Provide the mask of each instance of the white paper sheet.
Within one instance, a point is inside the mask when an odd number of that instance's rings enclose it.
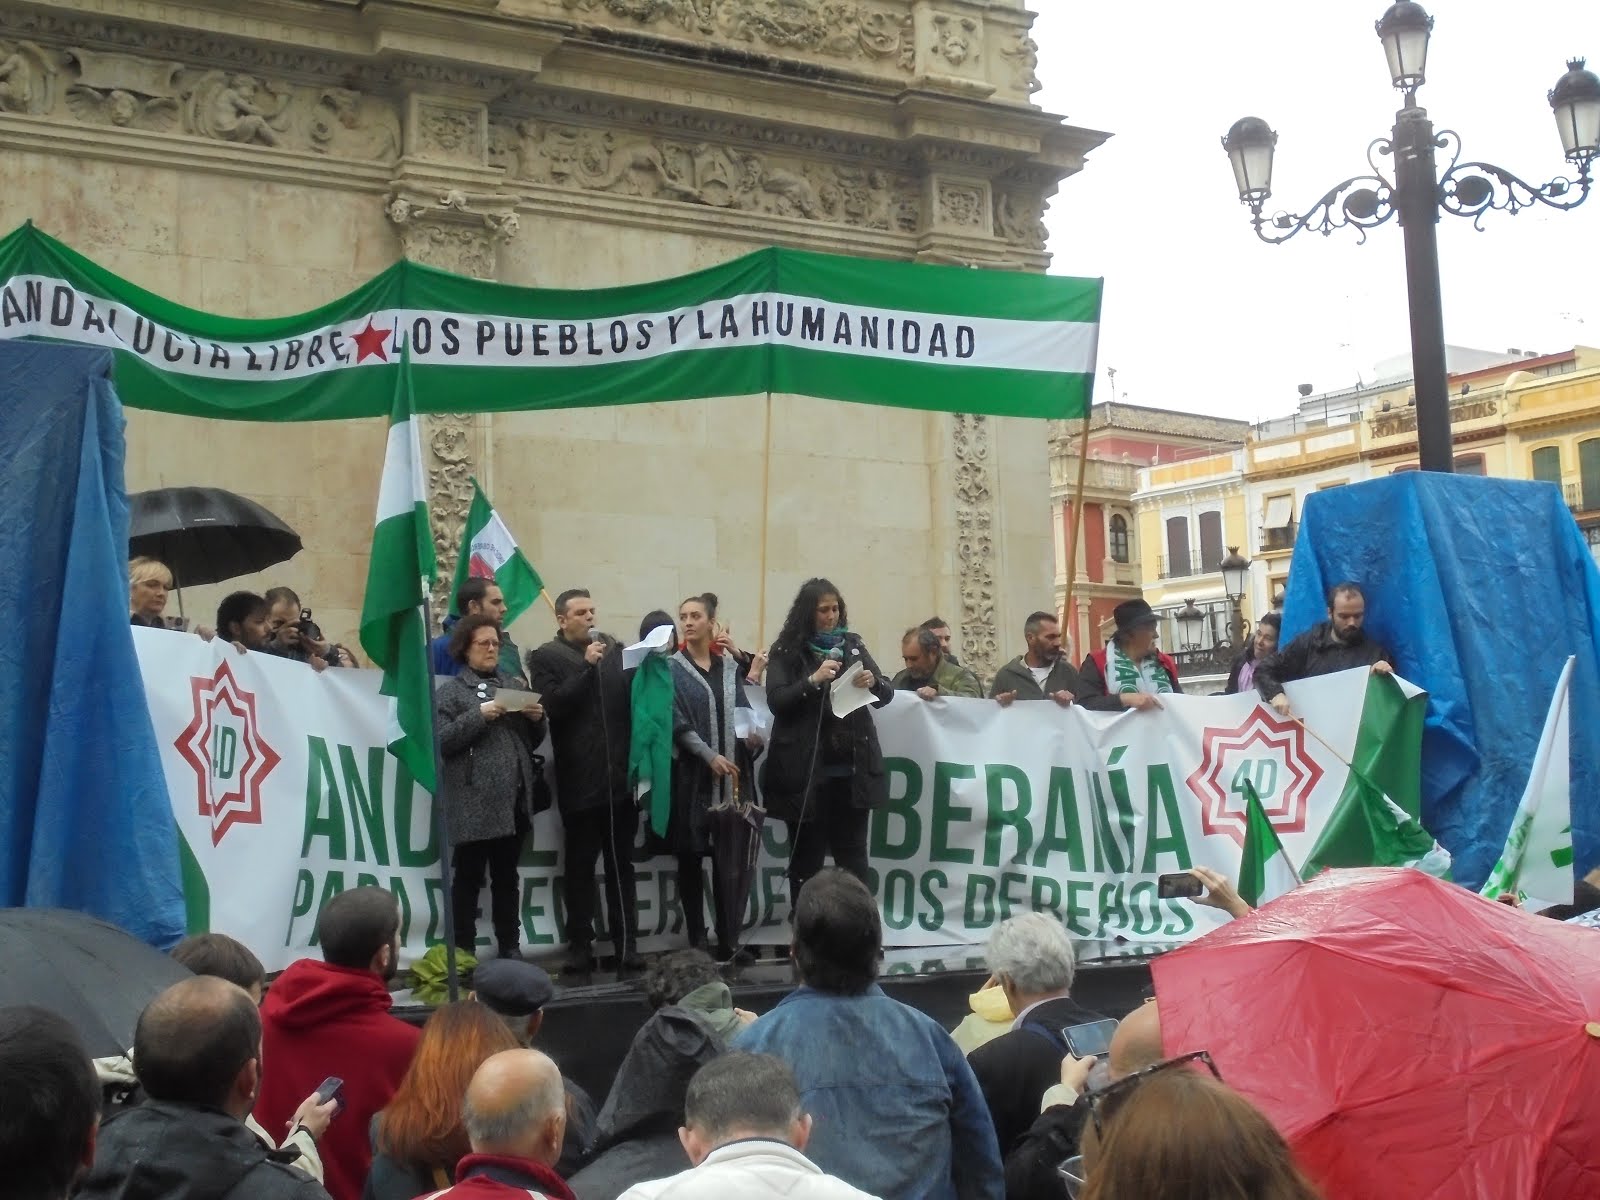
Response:
[[[655,628],[641,641],[623,648],[623,670],[635,669],[650,653],[664,653],[668,651],[676,632],[672,625],[663,625]]]
[[[540,702],[541,694],[520,689],[499,688],[495,690],[493,699],[509,712],[522,711]]]
[[[869,688],[855,686],[854,680],[864,672],[864,665],[858,661],[846,668],[830,685],[832,710],[836,716],[843,717],[874,702],[876,698]]]

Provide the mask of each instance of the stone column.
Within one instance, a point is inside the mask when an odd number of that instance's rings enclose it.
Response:
[[[488,117],[486,104],[449,96],[414,93],[407,98],[403,152],[385,206],[407,260],[486,280],[497,277],[499,247],[518,232],[515,195],[502,188],[504,170],[488,166]],[[439,570],[434,599],[436,611],[448,608],[448,591],[472,498],[472,476],[482,474],[489,444],[491,414],[428,414],[423,423],[425,463],[430,484],[430,512]]]
[[[957,578],[960,607],[960,649],[963,663],[978,673],[987,684],[999,666],[1000,637],[996,615],[996,558],[994,521],[997,504],[997,479],[993,468],[989,418],[983,415],[957,414],[951,417]]]

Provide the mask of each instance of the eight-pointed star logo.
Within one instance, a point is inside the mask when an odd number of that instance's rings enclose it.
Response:
[[[192,676],[193,717],[173,745],[197,774],[198,814],[210,820],[212,842],[215,846],[233,824],[262,824],[261,786],[281,758],[262,738],[253,693],[241,689],[226,661],[222,661],[211,677]]]
[[[1238,728],[1207,728],[1203,733],[1201,762],[1187,780],[1188,787],[1201,802],[1201,824],[1205,835],[1226,834],[1242,847],[1246,826],[1246,785],[1255,790],[1271,823],[1280,834],[1305,831],[1309,798],[1325,771],[1307,751],[1305,729],[1297,722],[1282,719],[1264,705],[1258,705]]]

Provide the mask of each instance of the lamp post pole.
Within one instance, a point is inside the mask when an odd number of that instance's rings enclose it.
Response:
[[[1437,234],[1440,217],[1434,127],[1425,110],[1412,102],[1398,112],[1393,134],[1396,179],[1395,202],[1403,233],[1410,326],[1419,465],[1422,470],[1448,473],[1454,469]]]

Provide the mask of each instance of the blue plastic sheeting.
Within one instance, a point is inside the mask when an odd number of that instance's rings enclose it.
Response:
[[[109,351],[0,341],[0,614],[8,634],[0,644],[0,905],[71,908],[101,917],[164,949],[184,935],[184,920],[177,833],[130,633],[128,602],[128,513],[123,484],[123,412],[108,377],[113,359]]]
[[[1512,816],[1523,792],[1556,682],[1568,655],[1576,655],[1570,710],[1572,815],[1578,874],[1600,863],[1600,694],[1600,573],[1558,490],[1550,484],[1410,472],[1308,496],[1292,560],[1282,628],[1285,639],[1326,618],[1325,588],[1346,578],[1360,583],[1367,597],[1367,632],[1391,650],[1398,672],[1430,693],[1423,751],[1423,816],[1425,825],[1455,858],[1454,878],[1478,888],[1501,852]]]

